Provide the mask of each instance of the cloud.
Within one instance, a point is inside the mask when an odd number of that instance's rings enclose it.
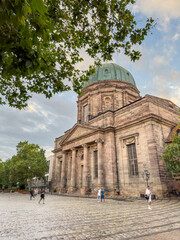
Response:
[[[147,16],[160,17],[166,17],[165,21],[169,21],[169,19],[175,19],[180,17],[180,1],[178,0],[137,0],[135,5],[133,7],[133,11],[136,12],[140,12]]]
[[[173,41],[177,41],[179,39],[180,35],[179,33],[176,33],[172,38]]]
[[[43,95],[34,95],[29,104],[28,108],[24,110],[20,110],[11,108],[7,106],[0,106],[1,115],[0,116],[1,125],[0,126],[0,133],[1,131],[0,140],[1,144],[0,149],[0,158],[5,159],[9,158],[16,153],[16,145],[21,141],[27,140],[31,143],[37,144],[43,149],[47,150],[46,156],[50,154],[54,146],[54,139],[64,134],[64,130],[65,131],[73,126],[76,122],[76,113],[77,109],[76,105],[77,97],[74,92],[68,92],[56,95],[50,99],[46,99]]]
[[[167,63],[167,62],[164,57],[165,56],[155,56],[153,60],[154,62],[154,64],[162,65],[166,65]]]
[[[136,82],[137,87],[140,91],[140,93],[143,97],[146,94],[150,94],[155,96],[164,98],[168,99],[172,101],[179,106],[180,104],[180,91],[177,89],[180,89],[180,72],[178,63],[178,59],[179,55],[178,53],[179,47],[172,43],[172,39],[177,39],[175,42],[179,40],[177,34],[172,32],[171,34],[164,34],[158,35],[159,37],[152,42],[147,42],[139,47],[139,49],[142,54],[142,56],[138,62],[132,63],[127,56],[123,56],[123,54],[114,54],[114,59],[116,63],[122,66],[131,72]],[[176,89],[176,92],[172,87],[173,85]]]
[[[149,84],[148,88],[151,93],[152,94],[156,96],[171,100],[173,102],[179,106],[180,106],[180,71],[175,71],[177,70],[172,69],[170,65],[169,66],[161,64],[162,63],[158,64],[157,63],[155,60],[152,64],[152,66],[151,70],[153,71],[152,74],[153,76],[151,84]]]
[[[132,7],[133,12],[136,13],[141,13],[148,17],[152,17],[156,20],[157,24],[158,22],[157,29],[163,31],[168,31],[169,29],[169,25],[171,20],[180,18],[180,1],[178,0],[137,0],[137,1]]]

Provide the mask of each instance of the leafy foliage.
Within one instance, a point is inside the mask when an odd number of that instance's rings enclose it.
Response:
[[[6,185],[9,185],[9,177],[8,179],[9,174],[8,161],[6,162],[2,162],[1,158],[0,160],[0,184],[2,188]]]
[[[48,166],[44,153],[46,152],[37,145],[33,144],[29,144],[28,141],[24,141],[26,142],[20,142],[17,146],[17,155],[15,155],[9,160],[5,162],[1,162],[0,165],[0,173],[2,172],[3,174],[1,179],[0,177],[0,184],[5,185],[16,185],[18,181],[20,185],[24,184],[27,185],[27,180],[31,181],[33,177],[42,178],[43,178],[45,174],[48,170]]]
[[[81,56],[81,51],[85,50],[88,55],[93,58],[95,64],[100,64],[100,58],[104,61],[111,60],[114,52],[124,50],[124,53],[130,57],[132,61],[139,59],[141,55],[139,51],[134,51],[133,46],[137,44],[141,44],[153,24],[152,18],[146,20],[146,25],[142,28],[137,28],[137,23],[134,16],[128,8],[130,4],[134,4],[136,0],[35,0],[2,0],[0,4],[0,76],[1,80],[0,85],[0,104],[7,104],[20,109],[27,106],[27,100],[32,97],[32,93],[42,93],[49,99],[53,94],[64,91],[70,90],[70,85],[66,83],[70,81],[75,92],[80,93],[83,84],[94,71],[94,66],[90,66],[88,70],[82,71],[76,68],[76,64],[84,60]]]
[[[170,173],[176,180],[180,180],[180,136],[177,135],[177,132],[172,140],[172,143],[167,145],[165,151],[164,156],[163,154],[163,159],[165,160],[167,167],[167,169]]]

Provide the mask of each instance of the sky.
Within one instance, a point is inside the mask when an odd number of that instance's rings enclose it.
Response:
[[[138,47],[142,54],[141,60],[132,63],[129,58],[121,53],[114,53],[112,62],[118,64],[131,72],[142,97],[146,94],[168,99],[180,106],[180,0],[137,0],[132,10],[136,17],[138,24],[141,25],[147,17],[152,17],[156,21],[156,25],[148,35],[142,45]],[[27,140],[30,143],[37,144],[46,151],[46,156],[50,156],[54,147],[54,139],[62,135],[76,123],[77,119],[77,95],[73,92],[66,92],[53,96],[50,100],[41,95],[34,95],[28,102],[28,106],[25,110],[20,110],[6,106],[0,106],[0,159],[6,160],[16,154],[16,147],[19,142]],[[85,64],[93,61],[84,54],[85,62],[79,64],[79,68],[84,68],[89,67]]]

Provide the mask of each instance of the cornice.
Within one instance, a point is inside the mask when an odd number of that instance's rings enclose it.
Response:
[[[168,111],[172,112],[178,115],[179,117],[179,112],[177,112],[180,108],[171,101],[170,100],[157,97],[150,95],[146,94],[144,98],[149,102],[153,103],[154,105],[159,106],[167,110],[168,107]],[[170,102],[171,104],[176,108],[171,108],[170,106]],[[169,102],[169,106],[168,104]]]
[[[61,151],[62,151],[62,147],[58,147],[60,148],[53,148],[55,149],[51,151],[54,153]]]
[[[68,144],[70,144],[77,141],[78,140],[82,140],[80,139],[86,138],[98,133],[103,133],[104,135],[104,131],[105,132],[103,128],[102,129],[98,129],[90,133],[86,134],[80,136],[65,142],[65,143],[62,144],[62,147]]]
[[[139,118],[137,118],[133,120],[126,123],[124,123],[121,125],[116,126],[115,129],[117,131],[127,128],[132,127],[133,125],[137,125],[136,126],[141,124],[145,122],[147,122],[151,120],[155,121],[161,124],[163,123],[165,125],[169,127],[173,127],[177,125],[177,123],[173,122],[163,118],[151,113],[152,114],[148,114]]]
[[[140,93],[136,86],[135,86],[132,84],[128,82],[120,80],[112,79],[108,79],[110,80],[103,80],[95,82],[89,84],[81,90],[85,94],[91,91],[97,90],[94,88],[96,88],[99,86],[101,88],[105,87],[104,88],[111,86],[112,87],[124,89],[126,88],[130,88],[134,90],[139,93]]]

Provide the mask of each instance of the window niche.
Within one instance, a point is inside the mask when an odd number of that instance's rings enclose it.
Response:
[[[104,96],[103,99],[103,104],[102,105],[103,111],[108,110],[112,110],[112,97],[110,96]]]
[[[128,144],[127,147],[128,156],[129,168],[129,172],[130,176],[138,176],[138,169],[137,156],[135,143],[130,143],[132,144]]]
[[[62,160],[60,160],[59,173],[59,179],[61,183],[62,168]]]
[[[84,177],[84,167],[85,166],[81,165],[81,188],[83,186],[84,182],[83,183]]]
[[[134,177],[139,175],[138,168],[138,163],[137,156],[136,145],[139,145],[139,135],[137,132],[136,134],[127,136],[123,138],[120,138],[122,146],[122,148],[126,148],[127,159],[128,161],[129,169],[129,173],[130,177]]]
[[[88,122],[88,105],[84,105],[83,108],[83,119],[84,123]]]
[[[98,152],[96,149],[93,153],[94,157],[94,178],[98,178]]]

